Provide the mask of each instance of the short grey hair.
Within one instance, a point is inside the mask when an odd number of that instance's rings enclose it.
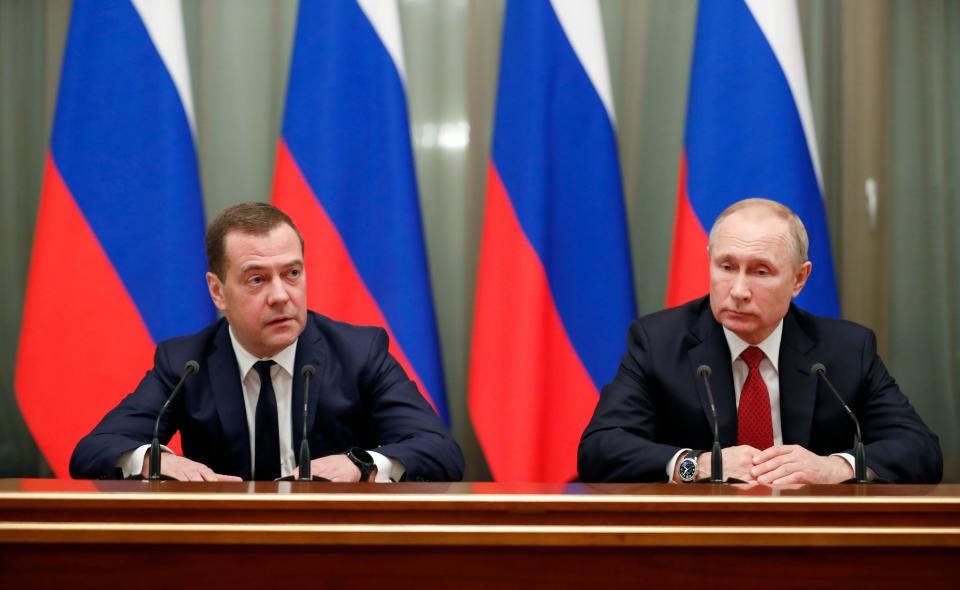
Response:
[[[763,208],[786,221],[788,225],[790,249],[798,269],[808,259],[809,249],[809,240],[803,221],[790,208],[776,201],[762,198],[749,198],[737,202],[729,206],[717,217],[712,226],[709,234],[708,251],[712,248],[720,223],[733,214],[744,209],[758,207]]]

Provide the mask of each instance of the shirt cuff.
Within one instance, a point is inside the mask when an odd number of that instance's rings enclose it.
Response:
[[[405,466],[398,460],[387,457],[375,451],[368,451],[377,467],[377,474],[374,481],[382,483],[389,482],[399,482],[405,472]]]
[[[856,473],[855,458],[851,454],[847,453],[835,453],[830,456],[837,456],[842,458],[846,460],[850,466],[854,474],[854,477],[856,477]]]
[[[143,445],[133,450],[121,454],[116,463],[116,467],[121,468],[124,478],[141,474],[146,454],[149,450],[151,445]],[[171,449],[161,444],[161,452],[174,453]]]
[[[667,475],[667,481],[670,483],[680,483],[673,480],[673,476],[675,471],[676,463],[679,458],[682,454],[692,450],[688,448],[684,448],[675,453],[669,462],[668,462],[666,471]]]

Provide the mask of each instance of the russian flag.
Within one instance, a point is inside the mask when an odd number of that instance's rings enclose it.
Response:
[[[700,3],[690,81],[685,150],[681,158],[675,226],[666,305],[678,305],[706,294],[709,288],[708,232],[715,218],[728,206],[747,197],[765,197],[785,204],[801,217],[809,236],[813,272],[803,292],[795,299],[799,306],[818,315],[839,316],[839,305],[822,191],[822,185],[796,5],[793,0],[726,0]]]
[[[599,8],[595,1],[565,0],[509,1],[506,8],[492,152],[482,233],[469,379],[469,405],[475,430],[496,481],[567,481],[576,477],[576,452],[579,439],[596,405],[599,389],[613,377],[623,350],[624,333],[635,314],[631,266],[614,127],[613,108]]]
[[[284,123],[278,149],[273,203],[290,215],[304,236],[309,308],[339,320],[384,327],[390,335],[390,350],[445,422],[449,423],[445,390],[410,139],[398,8],[394,0],[301,2],[294,45]]]
[[[193,112],[180,0],[74,0],[30,266],[15,377],[16,394],[27,425],[56,476],[65,478],[73,446],[136,384],[150,366],[156,342],[198,330],[216,318],[206,287],[203,239],[205,226],[193,132]]]

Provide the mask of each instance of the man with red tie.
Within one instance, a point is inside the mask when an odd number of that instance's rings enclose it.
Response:
[[[724,475],[762,484],[837,483],[854,477],[854,426],[840,403],[810,368],[823,363],[832,382],[861,423],[869,477],[894,482],[933,483],[942,479],[942,455],[937,436],[924,424],[877,356],[874,332],[848,321],[813,316],[797,308],[791,300],[801,292],[812,270],[806,232],[800,218],[782,204],[763,199],[748,199],[732,205],[717,218],[709,234],[710,296],[638,319],[630,328],[627,351],[612,383],[604,387],[596,410],[582,437],[578,455],[579,474],[584,481],[691,481],[709,477],[713,424],[705,387],[696,369],[707,364],[718,411]]]

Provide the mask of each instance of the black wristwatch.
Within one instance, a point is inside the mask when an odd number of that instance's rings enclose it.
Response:
[[[346,455],[357,467],[360,471],[360,482],[366,482],[371,474],[377,467],[371,455],[364,449],[357,447],[352,447],[346,451]]]
[[[678,470],[678,475],[682,483],[689,483],[695,481],[698,471],[698,464],[697,457],[704,452],[703,451],[695,450],[689,452],[681,461]]]

